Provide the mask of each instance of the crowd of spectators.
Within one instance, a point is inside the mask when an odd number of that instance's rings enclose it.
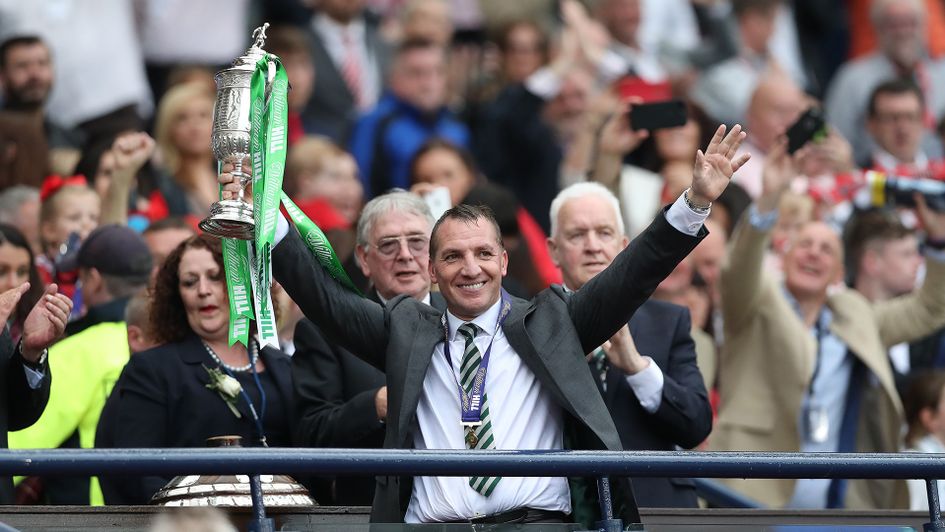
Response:
[[[747,135],[733,158],[749,157],[707,214],[708,235],[655,289],[652,298],[616,336],[586,356],[625,449],[707,449],[724,451],[945,452],[945,212],[945,63],[945,3],[928,0],[277,0],[62,0],[55,2],[0,1],[0,292],[18,291],[5,322],[14,345],[51,283],[73,303],[63,338],[42,359],[53,378],[45,411],[33,426],[9,434],[9,447],[192,447],[223,434],[241,435],[245,445],[382,447],[388,408],[386,376],[306,317],[278,282],[272,287],[282,350],[227,344],[229,313],[219,240],[200,234],[196,226],[219,196],[218,165],[210,148],[215,90],[213,74],[248,49],[252,27],[270,22],[265,49],[280,56],[290,82],[284,190],[326,234],[347,274],[368,298],[382,305],[404,294],[442,311],[447,307],[430,272],[430,232],[444,210],[460,204],[489,206],[510,261],[502,286],[513,296],[530,299],[553,284],[577,292],[687,189],[718,126],[741,124]],[[925,487],[902,481],[730,480],[732,487],[768,506],[799,508],[924,508]],[[13,502],[45,504],[144,504],[169,478],[19,478]],[[304,478],[320,504],[371,504],[373,479]],[[695,506],[694,487],[684,479],[633,482],[643,506]],[[649,130],[633,128],[634,107],[672,99],[682,100],[688,116],[682,126]],[[789,150],[787,132],[812,108],[826,118],[824,127]],[[217,365],[239,381],[246,400],[224,401],[207,366]],[[881,178],[922,191],[926,196],[884,190]]]

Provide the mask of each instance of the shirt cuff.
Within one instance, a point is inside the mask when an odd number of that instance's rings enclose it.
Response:
[[[289,224],[285,217],[280,210],[277,220],[277,223],[272,248],[279,244],[284,237],[288,234],[289,228]]]
[[[643,356],[649,361],[649,365],[645,369],[634,375],[627,375],[626,379],[643,408],[650,414],[654,413],[660,408],[664,381],[664,377],[660,369],[654,361],[649,357]]]
[[[692,210],[686,203],[682,194],[670,207],[666,212],[665,217],[670,224],[679,231],[690,236],[696,236],[699,232],[708,216],[709,212],[701,213]]]
[[[27,380],[29,387],[34,390],[39,389],[42,385],[43,380],[45,377],[45,372],[38,371],[28,367],[24,365],[23,367]]]
[[[933,260],[937,262],[945,263],[945,250],[926,248],[924,251],[926,258]]]
[[[759,231],[768,231],[772,229],[776,223],[778,218],[778,211],[776,210],[766,213],[760,213],[754,203],[749,208],[749,214],[748,218],[749,222],[753,228]]]
[[[544,100],[548,100],[552,99],[559,93],[562,83],[562,77],[550,67],[542,67],[525,80],[524,85],[527,90],[536,96]]]

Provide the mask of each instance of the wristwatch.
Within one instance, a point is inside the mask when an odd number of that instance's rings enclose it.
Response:
[[[687,206],[693,211],[699,214],[708,214],[713,203],[709,201],[708,205],[703,206],[701,205],[696,205],[691,201],[690,196],[691,192],[691,188],[687,188],[683,195],[683,198]]]
[[[35,362],[32,362],[23,357],[22,344],[22,340],[18,346],[18,350],[22,359],[24,365],[29,368],[36,371],[42,371],[46,362],[48,355],[48,349],[44,349],[40,354],[38,358]]]

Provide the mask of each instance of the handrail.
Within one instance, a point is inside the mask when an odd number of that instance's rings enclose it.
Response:
[[[286,473],[365,476],[385,475],[440,476],[494,475],[511,476],[605,476],[708,478],[837,478],[914,479],[945,478],[945,455],[917,453],[775,453],[741,452],[642,451],[446,450],[252,448],[176,449],[76,449],[0,450],[0,475],[25,475],[164,474],[249,474]]]
[[[274,530],[273,520],[266,517],[258,475],[282,473],[365,476],[385,475],[446,476],[494,475],[507,477],[552,476],[598,477],[602,520],[597,524],[601,532],[622,530],[622,522],[610,514],[608,476],[644,477],[918,479],[925,480],[928,488],[930,522],[924,525],[924,531],[945,532],[945,522],[941,519],[936,478],[945,478],[945,455],[906,453],[859,454],[847,453],[787,453],[670,451],[456,450],[246,448],[179,449],[78,449],[0,450],[0,475],[126,475],[249,474],[255,519],[249,525],[250,532],[270,532]]]

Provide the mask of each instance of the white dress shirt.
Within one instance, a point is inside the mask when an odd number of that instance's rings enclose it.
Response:
[[[496,449],[563,449],[563,412],[509,344],[503,331],[496,326],[502,300],[472,321],[483,330],[475,339],[483,357],[491,339],[493,343],[485,386],[493,428]],[[416,477],[414,481],[412,494],[405,518],[407,523],[459,520],[495,514],[518,508],[530,508],[571,513],[570,493],[566,477],[503,477],[490,496],[486,497],[470,488],[467,477]],[[443,342],[436,346],[424,380],[417,411],[417,426],[412,430],[415,449],[466,449],[457,384],[462,354],[465,349],[465,339],[456,331],[464,322],[447,312],[452,366],[446,361]]]
[[[359,74],[362,96],[361,109],[369,109],[377,103],[381,88],[381,82],[379,78],[377,60],[373,53],[366,47],[366,27],[363,19],[357,18],[346,25],[342,25],[321,13],[314,18],[312,24],[314,29],[321,39],[329,56],[339,72],[342,72],[347,52],[343,37],[343,33],[347,31],[359,57],[360,70]]]

